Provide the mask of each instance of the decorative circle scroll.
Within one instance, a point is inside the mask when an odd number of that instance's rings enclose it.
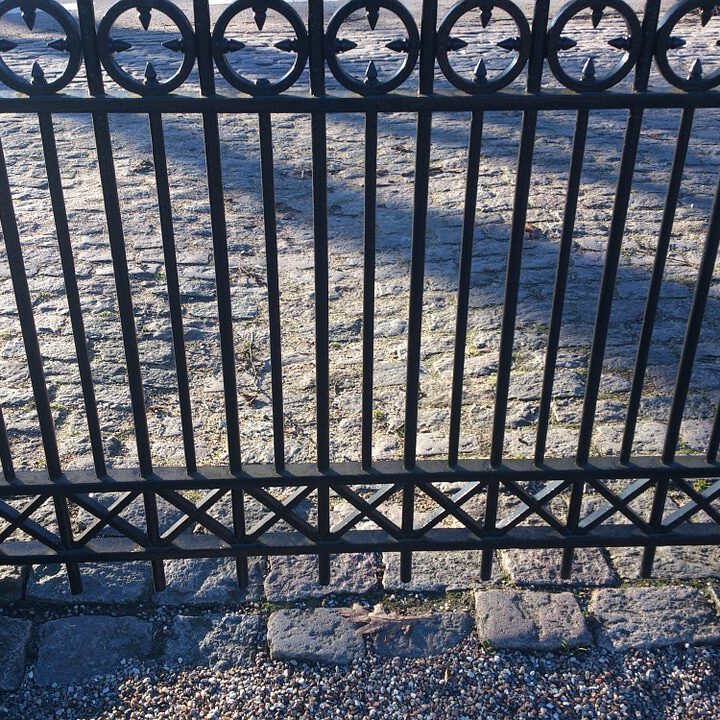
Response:
[[[551,23],[547,36],[547,55],[548,63],[555,77],[566,87],[577,92],[600,91],[610,88],[627,76],[639,58],[642,44],[642,32],[640,23],[634,11],[622,0],[573,0],[562,7]],[[607,7],[615,10],[625,22],[627,35],[613,40],[610,44],[617,49],[624,50],[623,55],[608,74],[598,77],[595,73],[593,58],[588,58],[580,78],[573,77],[563,68],[558,54],[573,47],[577,44],[573,39],[563,35],[567,24],[584,10],[591,10],[592,26],[597,27]]]
[[[176,6],[167,0],[121,0],[110,8],[100,22],[97,33],[98,54],[104,67],[112,79],[120,86],[134,93],[142,95],[160,95],[167,94],[178,88],[187,78],[193,67],[195,59],[195,47],[193,30],[185,14]],[[152,10],[156,10],[171,19],[181,33],[181,39],[162,44],[170,50],[182,53],[183,59],[178,71],[167,80],[162,81],[158,80],[155,69],[151,62],[146,64],[144,80],[139,80],[122,68],[115,58],[115,53],[131,48],[131,44],[111,38],[112,27],[121,15],[131,9],[137,9],[142,26],[147,30],[150,20]]]
[[[82,56],[80,34],[76,22],[67,10],[54,0],[1,0],[0,5],[0,18],[15,10],[19,10],[23,19],[30,30],[34,28],[36,12],[41,10],[56,21],[65,34],[65,38],[60,38],[47,44],[54,50],[68,54],[67,64],[64,71],[53,80],[47,80],[40,64],[37,60],[32,67],[31,76],[29,80],[16,73],[6,64],[0,54],[0,81],[9,87],[27,95],[39,95],[56,93],[70,83],[80,68]],[[0,52],[11,51],[16,45],[12,41],[4,40]]]
[[[470,94],[477,94],[497,91],[508,85],[516,79],[522,71],[529,57],[531,42],[531,32],[527,21],[522,11],[510,0],[463,0],[452,7],[444,17],[437,34],[437,59],[443,73],[454,86]],[[478,64],[472,79],[465,77],[457,72],[451,65],[448,53],[468,45],[463,39],[452,37],[452,31],[460,19],[467,14],[479,10],[481,23],[484,29],[489,22],[494,9],[501,9],[510,16],[516,26],[518,35],[503,42],[502,48],[516,53],[514,58],[503,71],[492,77],[488,77],[482,59]]]
[[[720,68],[711,73],[706,74],[703,69],[701,60],[697,58],[689,70],[689,74],[685,77],[678,74],[673,68],[668,58],[668,51],[678,49],[685,44],[684,38],[673,36],[673,32],[680,21],[690,14],[698,14],[700,22],[704,27],[716,12],[720,12],[718,5],[718,0],[684,0],[673,7],[666,15],[661,23],[656,36],[655,56],[657,65],[662,74],[672,85],[687,91],[706,91],[720,85]]]
[[[400,86],[411,74],[417,62],[419,53],[419,33],[412,15],[403,4],[395,0],[349,0],[334,13],[328,25],[325,38],[325,47],[327,63],[334,77],[346,88],[361,95],[374,95],[385,94]],[[371,29],[374,29],[381,9],[387,10],[399,19],[406,31],[406,37],[389,43],[386,47],[396,52],[402,52],[405,56],[403,62],[394,74],[386,80],[382,81],[378,78],[375,64],[370,60],[364,79],[347,73],[338,59],[338,54],[345,51],[344,47],[355,48],[355,43],[338,38],[338,34],[343,24],[352,14],[361,9],[366,9]]]
[[[224,10],[218,19],[212,34],[212,52],[217,67],[224,78],[235,88],[251,95],[272,95],[279,94],[293,85],[303,72],[308,59],[308,37],[304,23],[296,11],[285,0],[237,0]],[[275,47],[284,51],[295,53],[295,60],[289,71],[281,78],[274,82],[261,78],[252,80],[237,72],[227,60],[226,55],[229,49],[242,49],[243,44],[238,41],[228,40],[225,36],[228,26],[236,16],[250,8],[253,12],[260,30],[268,9],[275,11],[289,23],[295,34],[295,38],[276,43]]]

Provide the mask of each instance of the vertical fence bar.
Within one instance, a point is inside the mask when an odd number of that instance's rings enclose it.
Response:
[[[630,458],[647,366],[667,255],[669,247],[691,133],[694,117],[694,109],[690,108],[683,111],[679,128],[671,172],[659,234],[650,284],[647,297],[636,358],[620,455],[621,462],[626,463]]]
[[[720,443],[720,404],[719,402],[717,409],[708,445],[708,449],[706,457],[708,463],[713,463],[717,462]]]
[[[378,114],[374,110],[365,113],[365,151],[364,244],[363,299],[362,364],[363,369],[362,388],[362,417],[361,462],[363,469],[369,469],[372,463],[373,409],[374,329],[375,295],[376,239],[377,160],[378,128]]]
[[[312,188],[313,204],[314,259],[316,395],[316,448],[318,469],[323,472],[329,468],[330,460],[329,425],[329,324],[327,181],[327,136],[326,115],[322,112],[312,112],[311,117]],[[325,95],[324,38],[324,0],[308,0],[308,11],[310,90],[313,96],[319,97]],[[318,487],[318,531],[320,540],[328,539],[330,530],[329,483],[321,482]],[[330,558],[328,553],[319,553],[319,581],[322,586],[330,583]]]
[[[52,412],[46,383],[42,357],[39,345],[29,288],[2,142],[0,140],[0,220],[22,336],[26,355],[48,474],[52,480],[57,480],[62,474]],[[53,494],[53,501],[62,546],[68,551],[73,547],[73,539],[67,500],[59,495]],[[78,563],[68,563],[66,567],[71,593],[78,594],[82,589]],[[3,471],[12,470],[12,465],[9,461],[9,448],[2,447]],[[2,446],[6,444],[4,422],[0,432],[3,436]]]
[[[162,114],[154,112],[149,114],[149,119],[161,229],[173,342],[174,355],[177,377],[185,462],[188,473],[196,472],[197,467],[188,372],[184,334],[172,210]]]
[[[245,512],[244,491],[240,489],[234,488],[231,491],[231,507],[234,537],[238,540],[244,540],[246,537],[246,521]],[[239,555],[236,559],[236,576],[239,587],[246,588],[249,584],[249,572],[248,557]]]
[[[578,198],[586,141],[589,117],[588,110],[580,110],[577,114],[576,125],[566,199],[562,235],[559,252],[545,366],[534,461],[538,464],[543,462],[546,446],[548,425],[563,313],[569,263],[577,209]],[[576,531],[580,520],[583,484],[576,483],[572,485],[570,507],[567,518],[567,526]],[[573,554],[563,553],[560,572],[562,578],[569,578],[572,567]]]
[[[486,502],[486,509],[483,524],[484,530],[488,533],[494,532],[496,528],[499,497],[499,481],[495,479],[491,479],[488,483],[487,487]],[[491,579],[494,556],[493,550],[483,550],[481,557],[481,580],[488,581]]]
[[[130,393],[134,427],[140,472],[143,477],[149,477],[152,473],[152,463],[144,395],[125,244],[108,119],[106,113],[93,113],[93,120],[99,169],[103,194],[118,305]],[[152,543],[158,524],[155,497],[151,492],[143,492],[148,534]],[[162,560],[152,560],[155,589],[160,592],[165,586],[164,566]]]
[[[419,387],[420,359],[426,235],[429,185],[429,172],[432,112],[427,110],[418,111],[416,140],[415,175],[413,207],[407,358],[405,415],[404,432],[404,464],[407,469],[414,467],[416,458],[417,423],[417,410]],[[437,0],[424,0],[423,5],[420,44],[420,69],[419,94],[431,94],[433,89],[435,27],[437,20]]]
[[[404,423],[404,467],[409,470],[416,465],[417,422],[424,281],[424,273],[429,175],[431,128],[432,115],[430,111],[418,112],[414,200],[410,278],[410,289],[408,329],[405,418]],[[402,530],[409,535],[414,531],[414,506],[415,492],[414,481],[408,477],[404,482],[402,500]],[[412,557],[411,552],[402,551],[400,567],[401,582],[411,582]]]
[[[595,414],[601,377],[620,255],[625,228],[643,118],[643,109],[636,107],[629,110],[619,175],[597,308],[585,390],[576,457],[577,465],[585,465],[588,461],[595,418]],[[643,46],[636,69],[634,89],[637,93],[647,91],[651,67],[655,33],[659,14],[660,0],[647,0],[642,22]],[[577,530],[577,521],[573,522],[579,516],[584,483],[574,482],[568,517],[568,530]],[[574,548],[564,548],[561,568],[569,577],[574,555]]]
[[[419,94],[426,95],[433,93],[435,66],[435,45],[438,5],[437,0],[423,0],[421,14],[419,62]]]
[[[2,468],[4,479],[7,482],[15,477],[15,473],[14,466],[3,413],[0,407],[0,464]]]
[[[499,358],[490,455],[490,464],[496,468],[502,461],[508,398],[523,247],[531,178],[537,119],[537,110],[525,110],[523,116],[520,143],[518,155],[513,210],[508,257],[499,353]],[[540,91],[544,56],[544,48],[549,9],[549,0],[537,0],[532,25],[533,43],[529,62],[527,90],[530,94]]]
[[[537,110],[524,110],[517,164],[513,211],[507,265],[495,400],[490,455],[490,462],[493,467],[499,466],[502,462],[512,359],[522,258],[537,122]],[[527,92],[538,93],[541,87],[545,42],[549,10],[549,0],[536,0],[532,25],[532,45],[528,69]],[[490,483],[488,487],[485,527],[489,532],[494,532],[497,513],[498,492],[497,481]],[[483,550],[481,572],[483,579],[489,579],[492,571],[493,550]]]
[[[118,194],[108,117],[106,113],[94,112],[92,116],[97,154],[115,281],[131,398],[137,448],[141,473],[145,476],[152,474],[152,466],[138,349],[120,205]],[[90,94],[96,96],[104,95],[104,91],[95,38],[95,21],[92,0],[78,0],[78,10],[83,39],[86,69]]]
[[[0,140],[0,219],[22,335],[26,354],[48,473],[54,479],[62,474],[52,412],[46,384],[42,357],[39,345],[26,271],[10,187],[4,151]]]
[[[417,125],[410,275],[410,287],[408,329],[403,461],[405,469],[413,469],[416,461],[417,426],[423,301],[428,198],[432,111],[424,110],[418,112]],[[431,94],[433,90],[435,59],[435,39],[437,19],[437,0],[424,0],[422,7],[420,46],[419,91],[421,95]],[[402,509],[402,530],[408,536],[414,531],[415,483],[407,478],[403,486]],[[413,556],[410,552],[402,551],[400,561],[400,572],[401,582],[410,582]]]
[[[241,468],[241,457],[238,400],[233,331],[232,308],[229,275],[229,265],[218,117],[217,113],[210,111],[202,112],[206,165],[213,245],[224,397],[230,472],[239,472]],[[201,93],[205,96],[215,95],[214,68],[211,47],[209,0],[193,0],[197,56]],[[232,488],[231,496],[234,535],[240,540],[246,536],[244,517],[244,492],[239,488]],[[236,563],[238,582],[242,588],[248,583],[248,558],[237,556]]]
[[[216,113],[208,111],[203,113],[204,138],[214,257],[220,340],[229,462],[231,471],[238,471],[241,466],[241,456],[239,436],[239,421],[236,372],[234,354],[232,307],[230,289],[226,218],[225,214],[218,118]],[[194,0],[198,61],[203,95],[215,95],[215,88],[209,35],[210,31],[209,10],[207,0]]]
[[[471,115],[463,221],[460,257],[453,371],[449,436],[448,464],[453,467],[458,461],[461,419],[469,301],[470,290],[474,233],[483,127],[483,111],[475,110]]]
[[[584,159],[589,118],[589,110],[583,109],[577,112],[573,144],[564,211],[562,236],[560,241],[545,361],[534,458],[534,462],[539,466],[544,462],[556,366],[559,347],[570,259],[576,218],[580,184]]]
[[[91,446],[96,474],[101,477],[107,473],[99,419],[80,300],[61,177],[53,121],[51,113],[40,113],[38,117],[49,190],[53,212],[70,318]]]
[[[425,253],[429,183],[430,144],[431,134],[431,111],[422,111],[418,114],[415,171],[414,208],[413,213],[408,331],[405,419],[404,432],[404,464],[407,469],[413,468],[416,460],[417,418],[419,384]]]
[[[605,262],[597,306],[594,330],[576,456],[577,464],[582,465],[587,464],[594,424],[598,390],[600,383],[617,270],[625,227],[643,117],[643,109],[635,107],[629,110],[620,169],[617,186]],[[643,48],[637,67],[634,87],[636,91],[643,92],[647,90],[654,44],[653,40],[659,12],[660,0],[648,0],[643,18]]]
[[[513,350],[515,326],[524,239],[537,118],[537,110],[524,111],[517,167],[513,216],[507,266],[496,390],[490,456],[491,466],[498,467],[502,461]]]
[[[263,112],[258,115],[263,204],[265,235],[266,264],[268,295],[268,309],[270,336],[272,414],[273,422],[274,463],[277,472],[282,472],[285,465],[284,432],[283,387],[281,343],[281,325],[276,216],[275,205],[274,170],[273,148],[271,114]]]
[[[718,182],[706,238],[698,271],[698,276],[687,325],[673,396],[663,447],[662,459],[665,464],[674,463],[687,396],[705,311],[720,240],[720,182]]]
[[[620,458],[622,462],[628,462],[631,454],[636,424],[644,383],[646,370],[664,271],[681,185],[694,117],[694,110],[690,108],[683,111],[678,133],[670,180],[668,187],[655,257],[650,286],[647,297],[629,400]]]
[[[662,452],[662,463],[669,465],[673,463],[676,455],[682,421],[708,297],[712,281],[720,240],[720,179],[716,191],[705,241],[699,266],[697,279],[684,339]],[[658,482],[649,521],[652,529],[658,531],[661,526],[665,502],[670,482],[665,479]],[[656,547],[653,543],[644,548],[641,566],[641,577],[645,578],[651,576]]]
[[[99,170],[103,194],[115,283],[131,400],[137,449],[141,474],[146,477],[152,474],[151,454],[139,355],[122,219],[117,186],[111,138],[107,113],[93,113],[93,117]]]
[[[135,436],[141,475],[147,479],[153,472],[144,394],[126,252],[121,210],[119,200],[109,124],[107,112],[93,112],[92,117],[97,155],[110,247],[130,394]],[[89,93],[94,96],[104,96],[104,87],[96,40],[94,8],[92,0],[78,0],[78,13],[83,43],[83,50]],[[157,544],[159,527],[155,495],[146,490],[143,495],[148,536],[151,544]],[[165,588],[165,574],[162,559],[151,561],[155,588],[159,591]]]
[[[327,216],[327,148],[326,121],[324,113],[313,113],[311,118],[312,138],[313,200],[315,276],[315,320],[316,342],[316,393],[317,415],[316,439],[317,447],[317,462],[319,469],[326,470],[329,465],[329,361],[328,355],[329,341],[328,318],[328,239]]]

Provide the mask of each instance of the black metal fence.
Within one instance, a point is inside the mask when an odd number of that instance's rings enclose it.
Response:
[[[343,552],[400,551],[402,580],[410,579],[413,550],[483,549],[483,576],[489,579],[496,548],[563,548],[562,575],[570,575],[575,547],[644,546],[642,575],[649,576],[658,545],[720,544],[719,480],[720,409],[716,415],[705,455],[678,455],[679,434],[720,240],[720,201],[716,195],[707,230],[681,355],[661,457],[635,457],[632,448],[662,283],[695,111],[720,107],[720,69],[708,73],[699,59],[686,72],[676,53],[686,44],[676,28],[690,21],[703,28],[719,13],[716,0],[683,0],[660,18],[660,0],[648,0],[641,19],[623,0],[572,0],[549,21],[549,0],[537,0],[531,23],[511,0],[461,0],[438,22],[437,0],[423,0],[420,26],[399,0],[349,0],[325,23],[323,0],[308,0],[307,24],[285,0],[238,0],[223,10],[213,27],[208,0],[193,0],[194,24],[169,0],[119,0],[97,24],[92,0],[78,0],[78,18],[53,0],[2,0],[0,19],[21,19],[30,31],[45,13],[61,28],[26,77],[10,62],[17,45],[10,37],[0,38],[0,81],[11,90],[0,99],[0,114],[37,114],[95,471],[62,468],[11,188],[8,166],[0,148],[0,206],[3,234],[46,461],[46,471],[15,469],[5,424],[0,415],[1,497],[0,564],[66,563],[73,592],[80,591],[79,563],[119,560],[151,560],[157,588],[164,586],[163,560],[176,557],[235,556],[241,584],[247,580],[247,556],[306,553],[320,556],[320,582],[329,582],[330,555]],[[104,450],[52,117],[67,113],[91,114],[107,223],[139,463],[138,469],[112,469]],[[157,467],[152,456],[109,118],[114,113],[147,114],[152,145],[186,467]],[[244,465],[241,457],[236,366],[218,116],[235,113],[258,116],[271,360],[274,465]],[[202,116],[211,221],[229,467],[198,468],[178,275],[163,117],[183,112]],[[307,112],[311,119],[314,256],[316,464],[285,464],[281,327],[273,153],[273,115]],[[572,110],[576,116],[533,460],[506,460],[503,455],[519,285],[538,113]],[[357,462],[330,463],[327,114],[360,112],[365,118],[362,420],[362,452]],[[374,461],[372,453],[378,115],[394,111],[417,115],[405,395],[403,461]],[[447,460],[419,462],[416,447],[431,137],[434,112],[470,113]],[[488,460],[459,457],[472,259],[485,112],[523,112],[506,271],[491,446]],[[580,427],[574,457],[547,458],[546,447],[569,266],[590,112],[627,109],[627,125],[596,313]],[[644,111],[660,107],[682,111],[626,411],[622,449],[617,457],[591,458],[591,445],[610,317]],[[269,12],[282,16],[294,35],[274,44],[292,58],[285,76],[273,80],[241,73],[243,41],[232,37],[232,21],[248,10],[261,30]],[[162,15],[175,27],[175,36],[161,44],[177,61],[171,74],[149,61],[141,78],[125,69],[121,56],[133,47],[116,24],[127,11],[136,11],[144,29]],[[360,11],[371,34],[382,16],[392,16],[404,33],[385,47],[401,59],[390,74],[371,61],[343,62],[358,43],[345,37],[346,23]],[[564,62],[578,43],[566,30],[584,13],[596,27],[606,12],[617,13],[626,29],[608,43],[615,63],[600,73],[593,58]],[[472,19],[481,34],[500,14],[513,30],[496,44],[510,57],[500,68],[454,62],[466,45],[459,28]],[[161,533],[156,510],[159,498],[181,511],[183,518]],[[33,512],[50,498],[54,503],[57,531],[32,520]],[[126,521],[122,511],[139,498],[144,504],[145,528]],[[232,523],[222,523],[209,512],[229,492],[232,502]],[[330,496],[340,497],[355,510],[332,525]],[[268,514],[252,527],[246,522],[245,507],[250,499],[264,506]],[[651,488],[654,500],[648,518],[633,510],[630,503]],[[69,503],[94,517],[81,533],[74,531]],[[686,503],[668,514],[665,501],[671,489],[686,496]],[[582,511],[587,488],[606,502],[598,510]],[[515,498],[514,511],[497,521],[501,493]],[[569,511],[561,516],[549,507],[553,499],[569,492]],[[648,90],[655,67],[670,86]],[[314,500],[314,521],[297,510],[306,498]],[[400,519],[382,510],[395,497],[402,508]],[[421,497],[436,507],[420,517],[415,507]],[[463,488],[448,495],[438,483],[460,481]],[[110,505],[99,501],[97,493],[121,493]],[[482,497],[482,516],[466,509]],[[188,490],[208,490],[201,499],[189,500]],[[197,72],[200,93],[186,92]],[[198,523],[205,533],[184,532]],[[607,481],[624,481],[620,492]],[[12,537],[20,529],[30,540]]]

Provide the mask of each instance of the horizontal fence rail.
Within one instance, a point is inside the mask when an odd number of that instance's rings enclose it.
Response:
[[[495,550],[506,548],[562,548],[561,576],[570,577],[577,547],[642,546],[642,576],[650,577],[657,546],[720,544],[720,404],[710,421],[704,454],[681,453],[681,432],[709,300],[715,291],[720,234],[720,184],[707,190],[714,198],[700,247],[685,335],[675,338],[680,351],[675,383],[661,390],[671,403],[658,457],[637,456],[633,451],[690,142],[700,111],[720,109],[720,5],[714,0],[684,0],[662,12],[660,0],[648,0],[641,13],[621,0],[572,0],[552,13],[549,0],[537,0],[531,18],[510,0],[460,0],[442,12],[435,0],[411,8],[396,0],[349,0],[327,15],[323,0],[308,0],[306,9],[281,0],[238,0],[214,11],[206,0],[180,6],[166,0],[120,0],[98,14],[92,0],[78,0],[76,11],[51,0],[1,0],[0,19],[0,215],[13,312],[22,339],[45,468],[27,469],[17,463],[13,446],[24,441],[0,410],[0,564],[63,563],[73,592],[81,592],[80,562],[150,560],[157,589],[165,586],[163,561],[181,557],[233,556],[240,585],[247,583],[247,558],[254,555],[317,554],[321,584],[329,584],[332,553],[399,552],[402,582],[410,581],[414,551],[481,549],[483,578],[491,578]],[[79,281],[58,144],[63,119],[89,116],[107,233],[137,463],[135,468],[118,468],[101,419],[83,287]],[[241,405],[246,388],[239,384],[233,265],[220,122],[231,115],[256,116],[267,308],[272,462],[247,464],[243,458]],[[574,112],[574,130],[561,217],[532,459],[508,459],[506,438],[531,187],[540,113]],[[169,468],[154,443],[125,228],[129,211],[119,196],[114,122],[129,115],[145,116],[156,192],[159,234],[184,466]],[[611,320],[645,113],[665,108],[681,111],[654,251],[617,457],[592,456]],[[504,278],[488,459],[470,457],[463,450],[466,367],[478,219],[483,213],[480,162],[488,142],[488,113],[522,113]],[[378,217],[378,119],[397,112],[413,115],[412,206],[405,336],[402,450],[397,461],[374,458],[378,405],[375,395],[378,248],[384,232]],[[24,210],[7,153],[13,123],[37,122],[93,470],[66,467],[25,258],[35,238],[22,236],[18,215]],[[312,253],[314,463],[288,462],[283,329],[292,320],[281,302],[276,119],[309,115],[307,146],[311,157]],[[441,112],[467,115],[467,141],[448,403],[448,439],[443,460],[425,460],[418,448],[433,143],[443,143],[436,119]],[[578,431],[566,456],[549,458],[548,441],[584,167],[593,120],[610,111],[624,111],[625,130],[598,288],[587,291],[595,308]],[[202,468],[177,239],[169,125],[188,114],[198,119],[212,247],[212,266],[226,464]],[[330,349],[332,218],[328,187],[333,178],[328,123],[333,114],[362,115],[362,277],[357,304],[361,318],[360,453],[351,461],[335,462]],[[610,14],[619,33],[607,39],[603,57],[582,55],[583,34],[601,26]],[[285,57],[284,72],[250,60],[252,49]],[[488,52],[472,57],[469,36],[485,38]],[[271,42],[256,40],[270,22],[282,28]],[[697,37],[710,44],[695,58]],[[640,497],[650,498],[648,512],[637,508]]]

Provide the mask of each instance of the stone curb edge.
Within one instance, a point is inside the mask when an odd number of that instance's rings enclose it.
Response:
[[[687,584],[594,589],[583,607],[573,592],[492,588],[474,591],[474,611],[426,611],[405,615],[359,603],[341,607],[299,607],[276,609],[268,613],[215,610],[193,615],[172,607],[162,608],[160,616],[78,614],[41,621],[0,615],[0,654],[5,659],[0,674],[0,690],[12,691],[28,680],[40,686],[78,684],[100,675],[112,674],[129,663],[159,662],[168,667],[195,665],[222,668],[249,664],[269,650],[270,657],[279,660],[348,664],[370,652],[385,657],[414,658],[445,654],[474,634],[484,648],[499,651],[542,652],[572,652],[593,647],[609,652],[683,644],[696,645],[720,643],[720,587],[710,585],[702,589]]]

